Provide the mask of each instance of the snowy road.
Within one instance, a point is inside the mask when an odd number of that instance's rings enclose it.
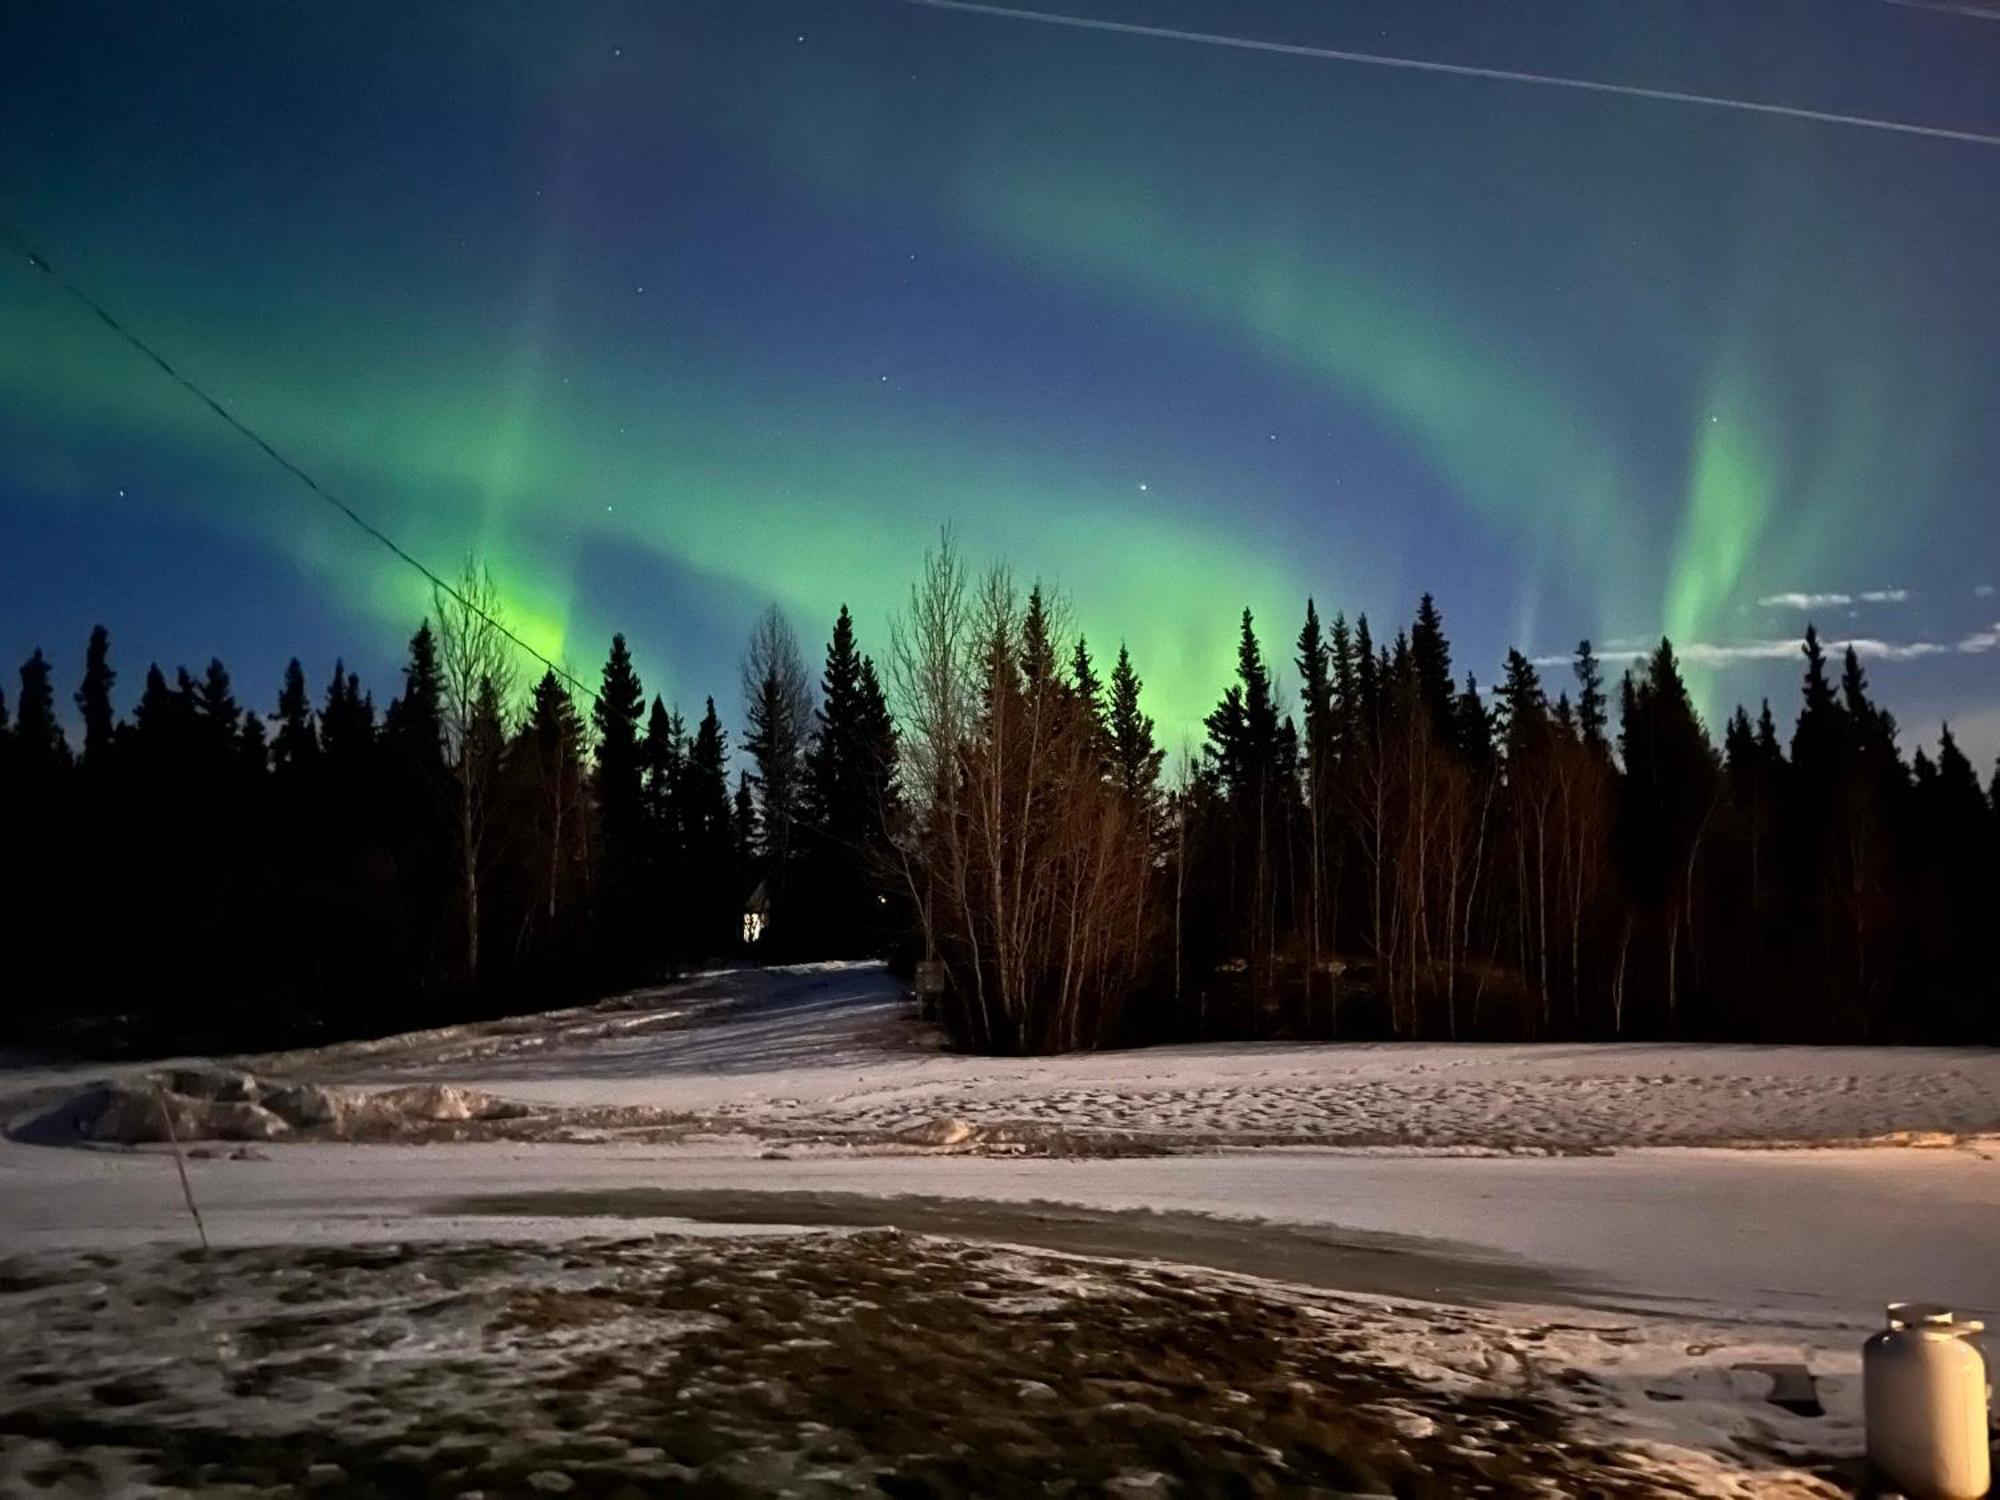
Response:
[[[663,1223],[682,1216],[667,1200],[616,1202],[616,1192],[912,1195],[919,1198],[1068,1203],[1117,1212],[1168,1212],[1262,1220],[1438,1244],[1439,1252],[1519,1264],[1564,1293],[1598,1303],[1825,1327],[1866,1327],[1891,1298],[1941,1299],[1969,1309],[2000,1309],[2000,1163],[1971,1151],[1746,1152],[1648,1149],[1602,1157],[1478,1158],[1295,1151],[1102,1160],[822,1154],[763,1161],[753,1148],[485,1144],[363,1147],[305,1143],[268,1148],[272,1161],[197,1160],[189,1165],[210,1233],[221,1243],[468,1236],[616,1230],[618,1216]],[[108,1246],[191,1235],[171,1161],[163,1154],[68,1151],[9,1144],[0,1148],[0,1213],[17,1248]],[[1201,1259],[1200,1240],[1182,1240],[1169,1253]],[[1037,1226],[1024,1215],[1016,1238],[1034,1243]]]

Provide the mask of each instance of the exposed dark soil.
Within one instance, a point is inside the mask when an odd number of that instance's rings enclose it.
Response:
[[[629,1188],[471,1195],[442,1201],[426,1211],[448,1216],[482,1214],[537,1217],[678,1218],[710,1223],[810,1227],[888,1228],[967,1240],[1030,1246],[1070,1254],[1170,1262],[1343,1291],[1469,1304],[1502,1301],[1591,1305],[1590,1291],[1543,1268],[1433,1241],[1337,1228],[1240,1220],[1190,1212],[1102,1210],[1072,1204],[802,1191],[748,1191]]]
[[[1681,1494],[1640,1460],[1579,1442],[1556,1407],[1526,1387],[1436,1388],[1368,1356],[1366,1307],[1329,1310],[1176,1271],[1107,1265],[875,1232],[721,1240],[658,1238],[539,1247],[490,1244],[23,1257],[0,1263],[0,1493],[108,1493],[142,1480],[206,1494],[725,1496],[778,1493],[946,1496],[1344,1493],[1407,1496]]]

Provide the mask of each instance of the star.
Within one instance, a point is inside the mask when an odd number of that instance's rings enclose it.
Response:
[[[613,52],[614,57],[622,57],[622,47],[614,47]]]

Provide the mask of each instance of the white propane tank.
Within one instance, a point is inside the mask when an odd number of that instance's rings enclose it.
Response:
[[[1867,1340],[1863,1350],[1863,1395],[1868,1458],[1883,1486],[1917,1500],[1983,1500],[1991,1485],[1988,1415],[1989,1385],[1985,1358],[1972,1338],[1984,1329],[1980,1322],[1955,1320],[1950,1310],[1932,1304],[1894,1303],[1887,1306],[1888,1327]]]

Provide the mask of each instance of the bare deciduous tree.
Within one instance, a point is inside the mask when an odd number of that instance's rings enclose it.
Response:
[[[1024,602],[1005,569],[993,568],[974,584],[968,577],[947,534],[931,557],[894,634],[891,677],[904,729],[905,783],[913,811],[904,856],[910,890],[924,921],[927,949],[946,964],[950,1018],[971,1045],[999,1051],[1064,1050],[1103,1041],[1139,980],[1150,945],[1148,821],[1104,774],[1096,725],[1083,699],[1057,665],[1052,643],[1068,636],[1061,610],[1033,591]]]
[[[503,719],[515,687],[515,647],[504,631],[502,597],[489,569],[468,555],[453,591],[434,586],[433,603],[437,624],[442,719],[453,772],[455,811],[454,827],[463,923],[461,958],[466,983],[477,981],[479,961],[480,887],[488,823],[505,735]]]

